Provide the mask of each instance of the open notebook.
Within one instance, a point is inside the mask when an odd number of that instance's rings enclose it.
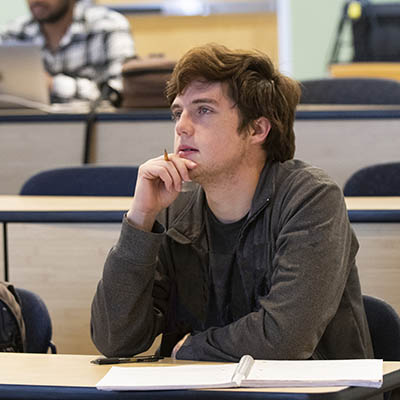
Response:
[[[30,44],[16,43],[14,42],[9,44],[7,43],[0,44],[0,108],[42,108],[46,109],[50,104],[45,74],[40,47]]]
[[[242,357],[239,363],[225,364],[210,364],[174,366],[112,367],[109,371],[96,385],[97,389],[104,390],[166,390],[208,388],[261,387],[295,387],[360,386],[379,388],[382,384],[383,378],[383,361],[374,359],[283,361],[261,360],[255,360],[249,355]]]

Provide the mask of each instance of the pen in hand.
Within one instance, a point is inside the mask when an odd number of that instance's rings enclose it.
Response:
[[[164,150],[164,160],[166,161],[170,161],[167,150],[165,148]]]
[[[182,181],[182,187],[180,191],[183,192],[191,191],[190,183],[188,182]],[[165,161],[171,161],[168,154],[167,150],[164,147],[164,150],[163,157]]]

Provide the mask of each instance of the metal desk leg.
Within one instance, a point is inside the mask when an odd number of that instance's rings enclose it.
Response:
[[[8,248],[7,229],[7,223],[5,222],[3,222],[3,245],[4,265],[4,280],[7,281],[8,281],[9,276],[8,265]]]

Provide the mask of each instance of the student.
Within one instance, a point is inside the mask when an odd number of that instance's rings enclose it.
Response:
[[[48,74],[48,84],[51,96],[53,102],[66,102],[77,99],[94,100],[99,96],[102,85],[107,83],[117,89],[121,89],[121,69],[123,61],[134,54],[134,46],[128,21],[120,14],[104,7],[87,5],[83,0],[27,0],[31,13],[31,17],[22,17],[11,23],[0,34],[0,41],[6,42],[14,41],[30,42],[42,46],[45,69]]]
[[[349,222],[342,191],[323,171],[293,158],[295,148],[293,124],[300,91],[298,83],[279,73],[266,55],[254,51],[232,51],[220,45],[205,45],[191,50],[178,62],[167,87],[167,95],[175,122],[175,143],[173,152],[147,161],[140,168],[133,202],[123,222],[120,238],[109,254],[93,301],[91,324],[93,341],[99,350],[107,356],[129,356],[148,350],[157,334],[163,333],[161,354],[181,359],[237,361],[245,353],[259,359],[301,359],[370,358],[373,354],[355,261],[358,243]],[[196,183],[194,190],[181,192],[182,182]]]

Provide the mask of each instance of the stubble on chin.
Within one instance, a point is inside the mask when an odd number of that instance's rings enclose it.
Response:
[[[231,168],[227,165],[219,168],[217,167],[205,169],[199,166],[189,172],[189,176],[192,181],[200,185],[204,188],[220,187],[225,184],[234,181],[236,168],[235,167]]]
[[[53,24],[58,22],[66,16],[70,10],[70,7],[73,7],[75,3],[70,3],[71,0],[64,0],[56,10],[50,10],[45,4],[44,6],[45,8],[42,15],[38,12],[36,12],[34,8],[34,3],[31,7],[31,12],[33,17],[37,22],[42,23],[49,24]]]

